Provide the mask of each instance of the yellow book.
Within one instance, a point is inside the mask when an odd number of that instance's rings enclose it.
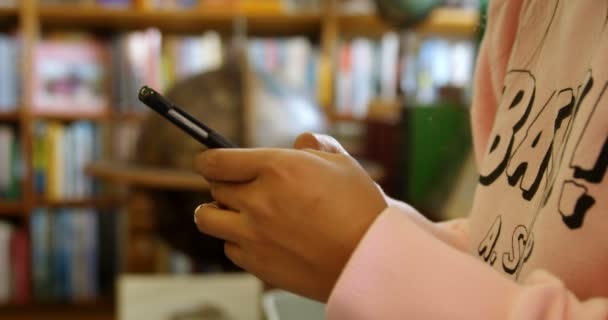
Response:
[[[47,191],[47,199],[52,200],[60,200],[63,184],[63,141],[64,129],[62,124],[55,122],[49,123],[47,141],[48,150],[47,154],[48,158],[47,165],[48,163],[48,170],[47,174],[48,178]]]

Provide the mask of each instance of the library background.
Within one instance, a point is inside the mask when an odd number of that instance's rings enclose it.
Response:
[[[448,0],[417,3],[439,2],[430,12],[424,5],[412,6],[411,23],[398,29],[380,17],[372,0],[0,0],[0,319],[278,319],[276,310],[292,308],[301,316],[287,319],[322,319],[322,306],[276,290],[241,272],[224,257],[221,241],[199,234],[191,220],[195,206],[210,199],[207,183],[191,171],[192,156],[202,147],[137,101],[138,88],[147,83],[240,145],[248,147],[290,147],[297,134],[308,130],[334,135],[391,196],[409,202],[433,220],[455,217],[468,211],[475,183],[468,118],[474,62],[481,33],[484,1]]]

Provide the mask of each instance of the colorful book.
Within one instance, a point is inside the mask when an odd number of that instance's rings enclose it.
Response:
[[[33,89],[34,93],[33,100],[33,108],[35,112],[56,113],[65,113],[96,114],[104,112],[109,103],[108,75],[106,70],[108,69],[109,59],[105,46],[93,40],[80,38],[71,39],[65,38],[44,40],[36,47],[34,66]]]

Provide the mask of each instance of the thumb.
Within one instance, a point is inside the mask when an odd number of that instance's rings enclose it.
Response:
[[[309,132],[305,132],[307,133],[300,134],[296,139],[294,143],[294,149],[309,149],[321,151],[329,153],[340,153],[348,155],[348,153],[340,144],[337,140],[330,136],[321,134],[317,134]]]

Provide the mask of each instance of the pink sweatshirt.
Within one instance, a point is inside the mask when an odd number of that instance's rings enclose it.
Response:
[[[571,1],[547,0],[491,0],[488,29],[480,51],[476,73],[475,94],[472,109],[474,137],[480,177],[472,211],[468,219],[437,224],[430,223],[405,204],[394,202],[374,222],[351,257],[330,296],[327,313],[329,319],[514,319],[608,319],[608,179],[606,173],[608,162],[608,59],[608,1],[582,0]]]

